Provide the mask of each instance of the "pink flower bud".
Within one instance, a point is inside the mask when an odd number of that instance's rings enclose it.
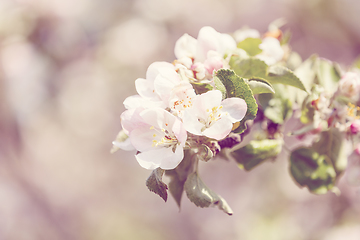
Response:
[[[360,120],[355,120],[350,126],[350,131],[352,134],[356,134],[360,132]]]

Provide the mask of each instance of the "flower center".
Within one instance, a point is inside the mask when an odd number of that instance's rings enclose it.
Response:
[[[220,119],[221,119],[221,112],[220,110],[224,107],[220,106],[217,106],[219,107],[213,107],[210,111],[210,109],[205,110],[209,113],[205,126],[206,124],[206,127],[210,127],[212,124]]]
[[[172,147],[173,152],[175,152],[176,148],[179,143],[178,140],[174,134],[163,128],[161,130],[153,128],[155,127],[151,125],[150,129],[155,131],[154,135],[153,133],[152,147],[159,147],[157,146],[164,147]]]

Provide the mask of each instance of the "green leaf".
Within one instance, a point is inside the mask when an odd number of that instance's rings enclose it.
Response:
[[[279,83],[292,86],[300,89],[306,92],[307,91],[300,79],[289,69],[285,67],[276,65],[271,66],[267,66],[264,62],[258,59],[254,58],[241,58],[238,56],[232,56],[229,63],[231,67],[235,72],[238,76],[249,79],[255,78],[266,79],[270,84]]]
[[[190,201],[194,203],[196,206],[204,208],[204,207],[217,206],[221,210],[228,214],[232,216],[233,212],[230,207],[224,199],[220,196],[215,193],[204,184],[204,183],[198,175],[197,172],[192,172],[188,177],[184,185],[185,191]]]
[[[241,120],[240,125],[236,130],[236,133],[242,133],[246,128],[245,121],[255,118],[257,113],[258,107],[256,101],[250,88],[248,84],[243,79],[236,75],[234,71],[226,69],[221,69],[216,72],[214,77],[215,81],[218,85],[224,85],[220,88],[226,90],[223,93],[227,98],[232,97],[236,97],[244,99],[247,105],[247,111],[245,117]]]
[[[299,78],[304,85],[307,90],[311,92],[311,90],[314,84],[315,76],[316,78],[316,73],[315,68],[316,70],[318,56],[317,55],[313,55],[307,59],[302,63],[294,70],[294,74]],[[303,91],[298,91],[300,90],[295,88],[293,89],[289,89],[290,99],[292,102],[296,102],[300,104],[302,104],[304,100],[308,95],[308,93]]]
[[[171,179],[168,185],[169,189],[170,192],[177,204],[180,209],[181,204],[181,200],[184,189],[184,184],[186,179],[185,177],[185,180],[181,179],[179,175],[176,171],[177,170],[166,170],[166,174],[168,177],[169,175]]]
[[[210,84],[206,83],[192,82],[191,83],[196,93],[197,94],[201,94],[207,92],[211,90],[213,90],[213,88]]]
[[[248,83],[253,93],[254,94],[271,93],[275,93],[275,91],[270,83],[264,79],[256,78],[258,79],[249,79]]]
[[[316,70],[318,57],[317,55],[312,55],[302,63],[301,64],[299,67],[294,70],[295,75],[301,80],[307,90],[310,90],[312,87],[314,83],[314,78],[315,80],[316,73],[315,68]]]
[[[279,124],[283,124],[285,120],[286,120],[291,117],[293,111],[292,108],[292,103],[289,98],[287,94],[287,86],[276,84],[274,86],[275,90],[275,94],[262,94],[258,96],[258,99],[261,105],[264,110],[264,115],[273,122]]]
[[[262,78],[266,79],[267,71],[268,66],[262,61],[258,59],[254,58],[241,58],[238,56],[232,56],[229,63],[229,64],[232,70],[233,69],[238,76],[241,77],[249,79],[254,78]]]
[[[181,204],[181,200],[184,189],[184,185],[186,180],[188,176],[193,170],[193,166],[194,162],[192,159],[194,155],[193,155],[192,151],[188,150],[187,149],[184,153],[184,158],[178,166],[174,169],[165,171],[165,174],[170,177],[170,181],[168,185],[171,196],[172,195],[176,202],[180,209]]]
[[[338,66],[332,62],[328,60],[324,59],[318,59],[317,78],[318,81],[320,85],[324,87],[326,91],[330,93],[334,93],[337,90],[338,84],[337,84],[341,77],[341,75],[338,69]]]
[[[267,79],[270,83],[274,84],[275,83],[279,83],[292,86],[300,89],[306,92],[308,92],[307,91],[305,87],[299,78],[289,69],[285,67],[281,66],[273,65],[275,66],[270,66],[268,69],[268,76],[264,78]]]
[[[320,154],[327,156],[331,161],[336,172],[338,176],[346,169],[348,160],[347,159],[346,142],[344,133],[341,133],[337,128],[332,128],[327,131],[322,132],[319,141],[313,145],[313,149]]]
[[[301,66],[302,62],[302,59],[300,55],[296,52],[292,51],[289,56],[287,60],[286,65],[289,69],[294,71],[296,69],[300,66]]]
[[[262,51],[259,47],[259,46],[262,42],[263,41],[259,38],[246,38],[246,39],[242,41],[237,44],[237,47],[242,49],[246,51],[247,52],[249,56],[254,56],[262,52]]]
[[[289,99],[286,99],[274,98],[269,101],[269,106],[265,109],[264,114],[265,116],[273,122],[279,124],[284,124],[284,121],[289,118],[292,114],[292,104]]]
[[[213,77],[215,85],[216,90],[217,90],[221,91],[222,95],[222,99],[226,99],[227,97],[227,90],[225,86],[221,80],[216,76],[216,72],[214,76],[215,77]]]
[[[291,153],[290,160],[290,171],[293,177],[297,183],[301,186],[305,186],[312,192],[318,194],[325,194],[329,190],[333,188],[335,183],[336,175],[335,171],[332,165],[326,160],[327,156],[320,154],[314,150],[310,148],[298,148]]]
[[[274,158],[281,152],[282,148],[283,141],[280,139],[266,139],[264,140],[254,140],[250,141],[247,145],[230,153],[231,156],[234,157],[240,168],[248,171],[259,165],[261,163],[268,159]]]
[[[155,193],[161,197],[166,203],[167,199],[167,190],[168,188],[166,184],[162,181],[162,177],[164,172],[164,170],[160,168],[156,168],[158,169],[153,170],[146,182],[146,186],[147,186],[149,190]]]

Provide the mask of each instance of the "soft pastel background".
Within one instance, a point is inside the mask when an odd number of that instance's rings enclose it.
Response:
[[[126,239],[169,240],[215,240],[219,239],[270,240],[360,240],[360,186],[349,186],[344,179],[338,184],[342,194],[338,197],[331,193],[320,196],[311,195],[306,189],[299,189],[289,176],[287,158],[283,156],[272,163],[265,163],[251,172],[241,171],[234,163],[220,160],[200,165],[200,172],[207,185],[225,198],[234,210],[234,215],[230,217],[217,209],[201,209],[196,207],[184,196],[180,212],[171,196],[167,203],[146,189],[145,182],[150,172],[137,165],[132,152],[121,151],[110,155],[111,142],[120,129],[119,116],[124,109],[122,102],[126,97],[135,93],[134,80],[145,75],[148,65],[155,61],[172,61],[175,41],[186,32],[196,37],[201,26],[209,25],[221,32],[232,32],[246,25],[265,32],[269,23],[282,16],[289,21],[285,28],[293,32],[292,47],[305,58],[313,53],[349,65],[360,53],[360,27],[359,22],[360,2],[356,0],[198,0],[76,0],[0,0],[0,240],[99,240]]]

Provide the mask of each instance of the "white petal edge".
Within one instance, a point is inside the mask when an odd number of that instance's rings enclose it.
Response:
[[[149,151],[142,152],[136,155],[135,154],[136,159],[141,166],[145,168],[150,170],[155,169],[159,167],[165,170],[175,169],[182,160],[184,156],[183,149],[182,147],[177,147],[175,154],[172,150],[172,148],[161,148]]]
[[[203,131],[203,135],[208,136],[206,137],[212,138],[218,140],[220,140],[224,138],[231,132],[233,125],[229,118],[221,118],[208,128]]]
[[[233,123],[240,121],[243,119],[246,113],[247,109],[247,105],[244,99],[238,98],[228,98],[224,100],[223,100],[221,104],[223,107],[222,111],[228,113],[228,117],[232,122]]]

